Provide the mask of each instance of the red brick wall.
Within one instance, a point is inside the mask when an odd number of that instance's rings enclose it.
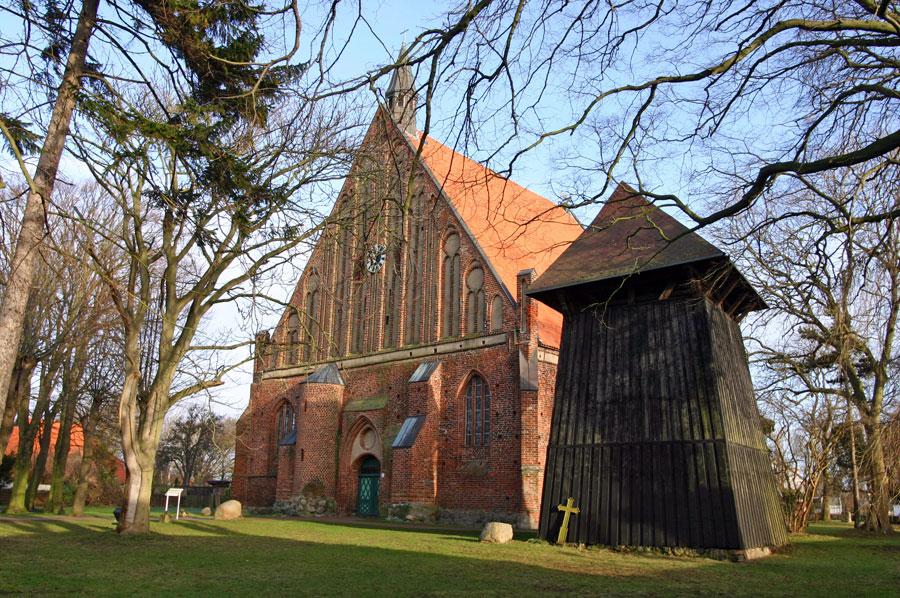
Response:
[[[412,447],[405,449],[395,449],[394,454],[394,464],[400,453],[406,453],[409,470],[409,481],[408,498],[402,499],[395,494],[396,502],[407,501],[429,503],[436,503],[439,474],[439,464],[438,457],[440,433],[440,417],[442,402],[442,367],[439,366],[426,381],[409,384],[409,393],[408,416],[426,414],[425,420]]]
[[[344,386],[330,384],[307,383],[302,385],[297,408],[297,440],[294,452],[294,477],[292,481],[293,495],[301,493],[307,484],[323,484],[327,496],[335,496],[337,445]]]

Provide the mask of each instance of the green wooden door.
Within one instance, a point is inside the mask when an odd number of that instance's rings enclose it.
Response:
[[[357,507],[357,515],[362,516],[377,516],[379,512],[380,462],[373,456],[368,456],[360,466],[359,477]]]

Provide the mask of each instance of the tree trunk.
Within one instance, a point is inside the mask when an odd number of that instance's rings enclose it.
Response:
[[[64,401],[60,421],[60,425],[55,448],[48,501],[44,509],[44,513],[62,513],[64,508],[63,499],[63,490],[66,468],[71,445],[71,433],[75,412],[75,396],[66,396],[59,399]]]
[[[42,483],[49,455],[52,436],[52,429],[56,414],[56,409],[47,408],[44,413],[42,418],[41,433],[39,445],[39,451],[27,485],[25,500],[25,506],[28,511],[34,510],[38,486]]]
[[[78,480],[73,500],[72,511],[72,516],[83,516],[93,461],[95,430],[99,420],[102,398],[95,396],[92,400],[90,410],[81,420],[83,439],[83,448]]]
[[[30,398],[31,386],[31,378],[38,361],[32,356],[20,355],[16,361],[8,391],[6,404],[7,408],[0,423],[0,449],[5,449],[9,441],[14,424],[16,414],[19,410],[23,400]]]
[[[84,445],[78,479],[72,505],[72,515],[78,517],[83,516],[89,483],[91,468],[93,464],[94,444],[94,435],[92,429],[89,433],[86,426],[83,433]]]
[[[860,528],[860,491],[859,476],[856,447],[855,420],[851,419],[851,425],[850,429],[851,437],[851,454],[853,478],[853,500],[852,515],[854,528]]]
[[[42,397],[39,396],[38,403],[35,410],[36,417],[29,419],[29,408],[28,401],[23,401],[19,406],[17,417],[17,423],[19,430],[19,441],[15,464],[13,469],[14,477],[10,500],[6,513],[10,514],[27,513],[26,502],[26,491],[32,464],[34,442],[41,425],[40,416],[44,407],[41,403]]]
[[[125,505],[122,512],[122,517],[117,529],[120,534],[141,534],[149,532],[150,512],[150,500],[152,493],[154,464],[152,459],[148,460],[137,458],[139,464],[137,470],[133,472],[129,466],[125,488]]]
[[[159,444],[168,396],[168,385],[164,385],[166,392],[152,391],[139,408],[137,399],[140,373],[133,370],[127,377],[120,400],[119,416],[122,439],[122,449],[127,472],[124,501],[122,516],[117,529],[120,534],[140,534],[149,532],[150,508],[156,454]],[[165,373],[161,371],[156,374],[165,377]]]
[[[34,435],[30,433],[30,426],[20,426],[19,435],[19,442],[13,472],[14,477],[9,504],[6,511],[7,514],[14,514],[27,513],[26,502],[26,491],[32,462]]]
[[[889,518],[890,512],[889,482],[886,474],[882,436],[882,423],[877,419],[873,418],[864,424],[869,441],[869,459],[872,489],[872,497],[869,514],[866,520],[867,529],[887,534],[894,532]]]
[[[26,305],[33,278],[42,237],[46,205],[54,186],[59,164],[67,136],[88,49],[88,43],[94,28],[99,0],[83,0],[82,6],[66,65],[51,116],[50,122],[27,200],[15,252],[9,264],[10,273],[0,307],[0,422],[3,419],[11,376],[14,367],[21,338]]]
[[[832,521],[830,510],[830,503],[831,495],[830,480],[826,472],[822,478],[822,522],[828,522]]]

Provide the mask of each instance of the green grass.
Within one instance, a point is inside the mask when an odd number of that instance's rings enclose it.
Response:
[[[733,563],[705,559],[617,553],[602,549],[581,550],[528,543],[519,539],[507,545],[480,545],[475,531],[401,529],[286,519],[251,519],[223,522],[199,518],[166,525],[152,523],[153,534],[141,537],[118,537],[110,519],[56,520],[34,517],[20,520],[0,520],[0,596],[63,596],[73,594],[96,596],[500,596],[683,596],[897,596],[900,591],[900,537],[885,538],[859,532],[840,524],[811,526],[809,534],[794,537],[792,547],[783,553],[748,563]]]

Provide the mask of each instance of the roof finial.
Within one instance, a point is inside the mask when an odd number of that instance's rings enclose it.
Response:
[[[417,96],[414,85],[414,78],[408,59],[404,33],[404,39],[391,80],[385,95],[387,107],[392,117],[401,129],[412,136],[416,136],[416,110]]]

